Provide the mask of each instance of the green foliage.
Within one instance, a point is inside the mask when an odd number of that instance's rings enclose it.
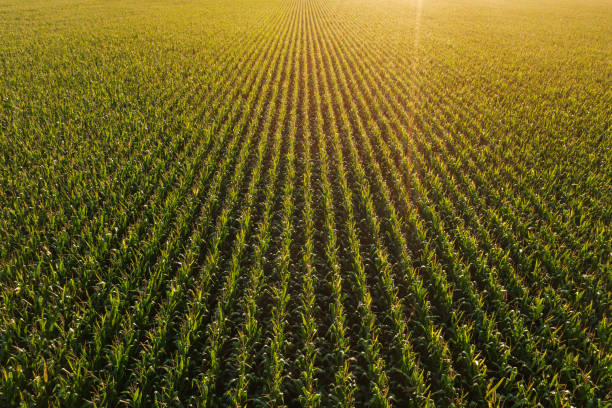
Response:
[[[603,1],[479,1],[316,0],[180,1],[11,0],[0,5],[0,380],[0,406],[85,406],[438,407],[607,406],[612,398],[610,307],[612,300],[612,106],[610,5]]]

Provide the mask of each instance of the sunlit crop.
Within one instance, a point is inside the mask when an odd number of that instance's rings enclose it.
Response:
[[[205,0],[1,0],[0,5],[0,407],[179,406],[328,407],[606,407],[612,399],[611,307],[612,291],[612,4],[603,0]]]

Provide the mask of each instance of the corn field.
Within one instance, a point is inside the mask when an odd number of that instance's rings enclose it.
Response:
[[[612,15],[612,4],[605,0],[224,0],[1,0],[0,13],[0,407],[608,407],[612,400]]]

